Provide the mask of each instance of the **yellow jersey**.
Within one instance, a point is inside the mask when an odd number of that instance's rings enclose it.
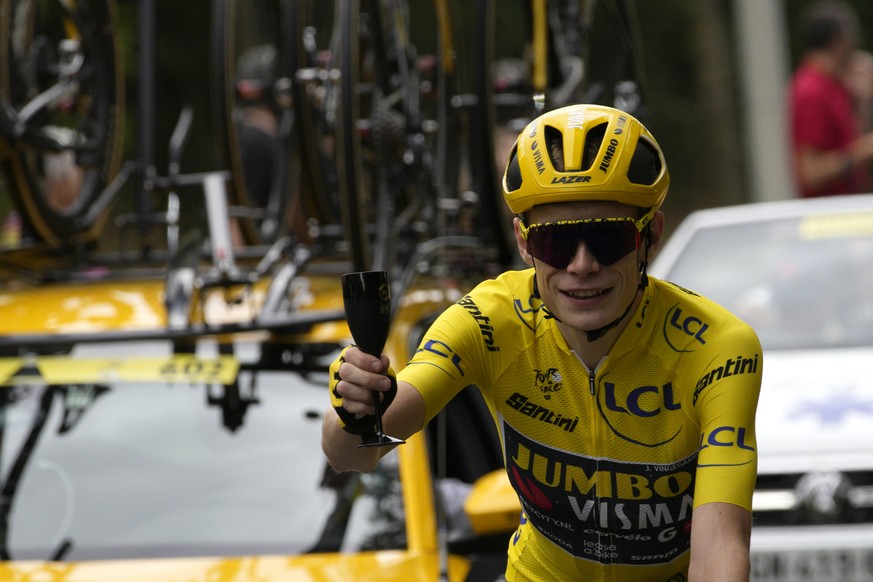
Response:
[[[533,291],[534,269],[510,272],[484,282],[443,313],[426,334],[412,360],[397,376],[423,394],[428,422],[464,387],[475,384],[484,396],[500,436],[506,469],[523,507],[520,527],[510,541],[507,580],[684,580],[688,566],[693,507],[709,502],[726,502],[750,509],[757,467],[754,420],[762,374],[761,346],[753,329],[719,305],[674,284],[650,278],[640,304],[608,355],[592,371],[567,347],[554,319]]]

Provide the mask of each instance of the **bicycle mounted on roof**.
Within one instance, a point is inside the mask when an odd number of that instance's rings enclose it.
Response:
[[[166,254],[143,241],[139,257],[166,261],[180,252],[179,214],[189,201],[176,195],[177,190],[199,186],[210,202],[213,279],[235,280],[234,251],[255,261],[280,262],[300,243],[316,254],[344,261],[349,270],[387,269],[401,288],[418,270],[474,253],[467,262],[486,269],[513,263],[514,242],[499,188],[503,153],[496,141],[502,132],[514,132],[539,111],[579,100],[608,101],[638,114],[644,106],[634,13],[626,0],[526,0],[514,5],[481,0],[468,4],[444,0],[335,0],[334,5],[303,0],[278,0],[256,4],[235,0],[213,0],[211,56],[221,148],[227,170],[186,176],[179,171],[179,155],[190,120],[184,112],[171,144],[171,166],[163,177],[154,167],[154,6],[138,4],[139,110],[138,161],[120,162],[125,105],[115,0],[69,0],[62,2],[3,0],[0,6],[0,149],[6,174],[32,237],[43,249],[82,247],[92,243],[106,222],[111,204],[131,177],[137,177],[136,212],[118,218],[119,227],[144,234],[156,227],[167,229]],[[611,71],[588,70],[589,52],[596,49],[594,21],[606,20],[621,49]],[[269,178],[259,186],[252,181],[250,146],[255,129],[264,130],[260,140]],[[494,23],[518,9],[529,26],[522,33]],[[247,245],[241,250],[218,225],[226,214]],[[504,34],[526,39],[508,48]],[[67,176],[56,189],[52,173]]]

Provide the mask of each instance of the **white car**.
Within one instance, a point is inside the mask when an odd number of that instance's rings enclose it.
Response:
[[[758,478],[753,502],[752,581],[856,582],[873,580],[873,332],[873,195],[848,196],[751,204],[693,212],[674,230],[649,270],[653,276],[673,282],[721,303],[756,329],[764,347],[764,372],[756,425],[759,460]]]

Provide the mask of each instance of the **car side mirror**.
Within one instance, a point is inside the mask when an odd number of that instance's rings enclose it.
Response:
[[[486,535],[512,532],[518,527],[521,511],[521,507],[517,494],[511,485],[504,469],[500,469],[491,472],[476,480],[471,491],[464,504],[464,508],[474,533],[481,536]]]

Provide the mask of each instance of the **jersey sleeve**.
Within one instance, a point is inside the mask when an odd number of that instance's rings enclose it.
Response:
[[[426,333],[412,358],[405,368],[398,373],[398,380],[411,384],[423,397],[426,408],[425,425],[445,407],[451,399],[467,386],[480,383],[482,366],[478,363],[480,359],[481,338],[479,326],[467,310],[461,304],[465,301],[470,301],[468,297],[451,306],[439,316]]]
[[[762,352],[759,340],[753,330],[744,323],[737,321],[734,327],[721,338],[720,348],[695,386],[693,397],[700,423],[700,446],[694,502],[695,507],[710,502],[725,502],[735,504],[750,510],[757,472],[757,446],[755,432],[755,417],[763,369]]]

